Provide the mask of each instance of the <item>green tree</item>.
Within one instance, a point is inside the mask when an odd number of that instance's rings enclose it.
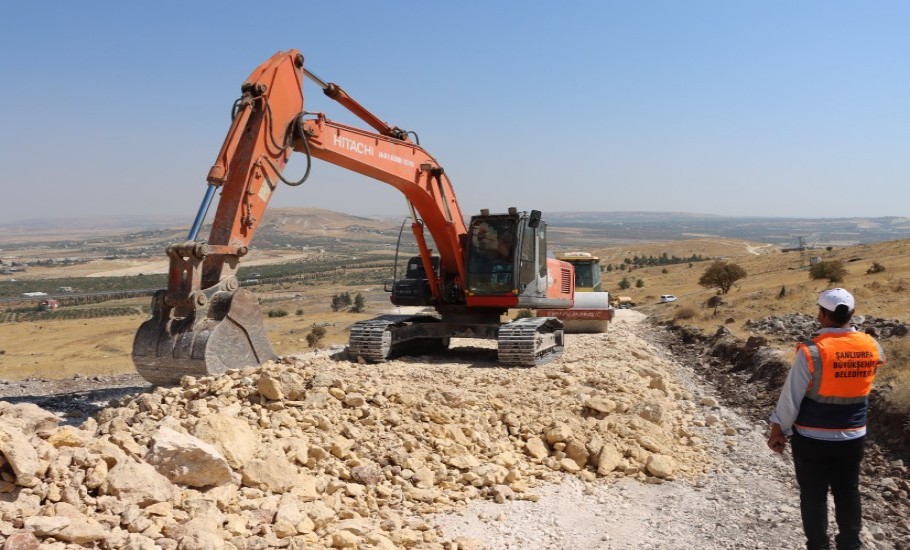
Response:
[[[332,296],[331,309],[336,312],[350,307],[352,303],[352,299],[349,292],[344,292]]]
[[[706,288],[716,288],[720,290],[722,294],[726,294],[738,280],[744,279],[747,275],[746,271],[739,265],[721,260],[717,260],[709,266],[699,279],[698,284]]]
[[[353,300],[353,305],[350,311],[358,313],[363,311],[365,306],[365,298],[361,293],[357,293]]]
[[[842,281],[847,273],[842,261],[835,260],[833,261],[822,261],[810,267],[809,274],[811,279],[826,279],[831,283],[837,283]]]
[[[645,286],[645,282],[642,280],[644,279],[638,278],[635,284],[636,288],[642,288]]]
[[[624,278],[619,281],[618,285],[620,289],[625,290],[629,288],[630,288],[631,284],[627,277],[622,277]]]

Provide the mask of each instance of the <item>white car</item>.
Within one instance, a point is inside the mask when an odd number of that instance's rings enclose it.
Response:
[[[660,303],[667,303],[677,301],[677,297],[673,295],[661,295],[660,299]]]

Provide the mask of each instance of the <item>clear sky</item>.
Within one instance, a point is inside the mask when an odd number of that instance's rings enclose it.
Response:
[[[249,72],[275,52],[295,48],[304,52],[308,68],[327,81],[336,82],[382,119],[418,133],[423,146],[446,167],[466,216],[481,208],[556,211],[683,211],[738,216],[813,217],[910,216],[910,3],[902,0],[621,1],[561,2],[517,1],[248,2],[162,1],[118,1],[4,2],[0,46],[2,130],[0,134],[0,223],[39,217],[159,214],[184,216],[191,222],[205,189],[205,178],[228,129],[231,105]],[[271,205],[327,208],[353,214],[405,215],[404,198],[391,187],[316,161],[309,181],[299,188],[280,187]],[[353,120],[306,81],[305,107],[349,124]],[[299,177],[306,163],[298,154],[285,174]]]

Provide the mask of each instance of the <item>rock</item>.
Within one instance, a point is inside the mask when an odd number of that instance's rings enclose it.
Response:
[[[34,535],[32,531],[19,531],[11,534],[7,537],[2,550],[40,550],[40,540]]]
[[[91,435],[76,428],[71,426],[63,426],[50,433],[47,442],[56,448],[65,447],[84,447]]]
[[[548,429],[545,434],[545,439],[548,444],[553,445],[561,442],[565,442],[572,437],[572,431],[570,427],[564,424],[558,424]]]
[[[715,408],[719,406],[718,401],[714,398],[709,396],[705,396],[700,400],[700,404],[706,407]]]
[[[153,466],[128,459],[119,463],[110,470],[102,486],[103,492],[117,497],[124,502],[137,504],[142,507],[159,502],[171,501],[176,495],[176,489],[167,478],[157,472]]]
[[[192,431],[193,435],[204,441],[213,445],[219,450],[232,468],[239,469],[253,458],[259,446],[259,437],[246,421],[222,414],[210,414],[198,421]]]
[[[485,546],[482,540],[462,536],[460,537],[456,537],[454,541],[457,546],[458,550],[482,550]]]
[[[366,401],[363,395],[359,393],[351,393],[346,395],[343,399],[343,403],[348,407],[362,407],[366,405]]]
[[[549,451],[543,441],[537,437],[530,437],[526,443],[526,450],[530,456],[536,459],[541,460],[549,455]]]
[[[486,463],[480,465],[470,472],[477,476],[479,484],[483,486],[491,486],[503,483],[505,480],[509,472],[505,467],[495,464]]]
[[[490,493],[496,503],[503,503],[507,500],[511,500],[515,497],[514,492],[509,486],[505,485],[497,485],[490,488]]]
[[[607,398],[597,397],[591,397],[585,403],[585,407],[599,413],[606,414],[613,412],[616,408],[616,402]]]
[[[317,481],[314,475],[298,474],[298,482],[294,489],[294,494],[302,501],[310,501],[319,498],[319,493],[317,489]]]
[[[383,479],[381,471],[375,465],[361,465],[351,469],[351,478],[357,482],[366,485],[375,485]]]
[[[82,517],[74,517],[56,516],[52,517],[40,516],[25,519],[25,528],[34,531],[37,536],[53,537],[59,540],[81,545],[104,540],[107,536],[106,530],[96,521],[80,515]]]
[[[225,457],[213,446],[195,437],[162,427],[153,435],[153,443],[145,457],[146,462],[154,466],[156,470],[174,483],[194,487],[220,486],[232,481],[232,471]]]
[[[338,436],[333,439],[330,446],[330,450],[331,454],[340,459],[346,458],[355,442],[353,440]]]
[[[32,403],[20,403],[11,405],[0,410],[0,422],[4,422],[17,427],[23,432],[27,434],[34,434],[44,437],[48,435],[57,427],[59,420],[57,416]]]
[[[349,531],[344,530],[340,531],[337,531],[331,535],[331,548],[356,548],[360,542],[360,537],[359,537]]]
[[[44,470],[44,466],[40,460],[36,448],[22,431],[12,424],[0,421],[0,452],[12,469],[15,476],[15,483],[20,486],[27,487],[34,487],[40,483],[40,477]]]
[[[268,373],[263,373],[257,382],[257,389],[261,395],[268,399],[278,401],[284,399],[284,394],[280,380],[271,377]]]
[[[338,530],[348,531],[358,536],[364,536],[373,531],[374,527],[370,520],[359,518],[354,519],[348,519],[339,522],[335,527]]]
[[[576,439],[573,439],[568,442],[564,451],[566,454],[567,458],[575,462],[579,470],[584,468],[588,461],[589,455],[585,444]]]
[[[578,473],[581,469],[577,462],[570,458],[565,458],[558,462],[562,469],[570,473]]]
[[[647,471],[652,475],[659,478],[666,478],[670,477],[674,474],[676,466],[675,461],[669,456],[658,454],[652,454],[649,458],[646,464]]]
[[[287,400],[296,401],[307,398],[307,392],[308,380],[301,376],[297,373],[289,369],[281,370],[278,376],[283,391]]]
[[[601,450],[597,466],[597,473],[601,475],[606,475],[615,470],[619,465],[622,459],[622,455],[616,448],[609,444],[605,444]]]
[[[227,546],[225,541],[219,534],[209,531],[192,531],[181,538],[177,546],[177,550],[227,550]]]
[[[449,465],[462,470],[469,470],[479,465],[480,461],[475,456],[467,454],[463,454],[461,455],[455,456],[448,459],[447,462]]]
[[[277,493],[283,493],[289,491],[301,482],[299,471],[282,453],[270,450],[261,458],[252,459],[243,469],[242,476],[243,486],[252,487]]]
[[[125,544],[123,545],[122,550],[156,550],[161,547],[156,545],[154,540],[139,533],[130,533]]]
[[[640,404],[636,409],[637,414],[642,418],[657,425],[663,425],[666,414],[665,416],[665,407],[660,403],[652,401],[647,401]]]

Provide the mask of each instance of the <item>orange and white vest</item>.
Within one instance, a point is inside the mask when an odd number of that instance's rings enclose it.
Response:
[[[810,374],[810,382],[794,425],[798,427],[818,429],[847,430],[862,428],[866,426],[868,410],[868,396],[871,390],[878,366],[882,364],[879,347],[872,337],[862,332],[823,334],[807,342],[798,344],[797,351],[805,356]]]

